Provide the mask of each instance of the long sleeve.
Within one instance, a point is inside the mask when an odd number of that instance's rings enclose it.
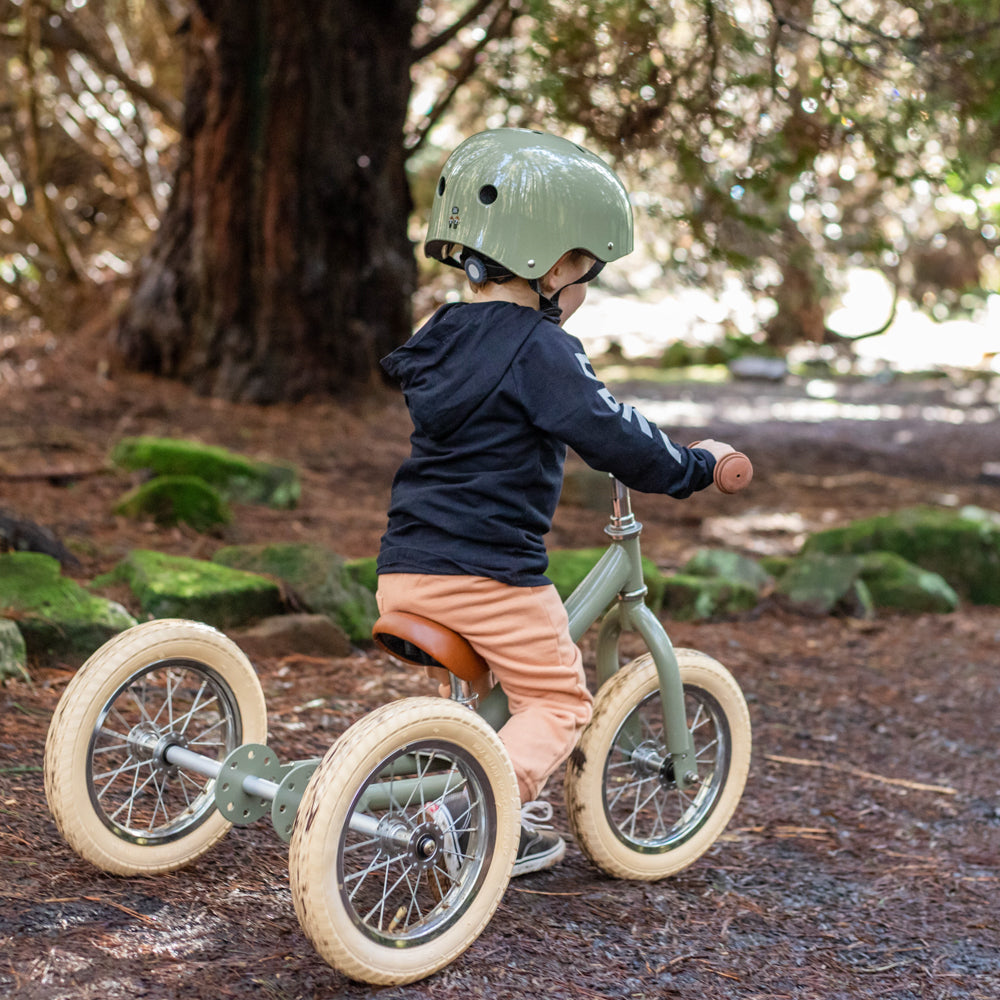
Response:
[[[554,325],[543,324],[517,354],[511,370],[522,403],[532,423],[574,449],[593,468],[610,473],[632,489],[683,498],[711,484],[716,459],[708,451],[678,446],[669,436],[632,406],[618,402],[595,374],[581,343]]]

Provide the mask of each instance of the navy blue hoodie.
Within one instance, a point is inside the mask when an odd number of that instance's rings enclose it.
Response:
[[[388,524],[378,560],[378,572],[486,576],[511,585],[534,586],[547,584],[544,536],[549,530],[560,493],[567,444],[592,467],[612,474],[632,489],[682,498],[711,484],[715,460],[708,451],[677,446],[634,408],[618,403],[594,374],[581,343],[535,309],[505,302],[444,305],[409,341],[382,361],[383,368],[401,382],[414,426],[410,454],[393,481]]]

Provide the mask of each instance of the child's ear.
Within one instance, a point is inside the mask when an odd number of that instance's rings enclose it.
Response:
[[[564,270],[568,265],[573,255],[574,251],[570,250],[565,252],[546,273],[541,280],[540,284],[543,289],[554,289],[561,286],[558,281],[563,277]]]

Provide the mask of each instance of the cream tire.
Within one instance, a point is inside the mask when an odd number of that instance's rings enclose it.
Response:
[[[388,704],[357,721],[330,749],[306,788],[293,828],[289,861],[292,896],[301,927],[326,962],[353,980],[375,984],[404,984],[426,977],[458,958],[487,926],[507,886],[518,845],[520,818],[517,784],[509,758],[495,731],[469,708],[441,698],[416,697]],[[405,762],[425,777],[375,801],[394,765],[397,775]],[[464,796],[468,806],[451,806],[463,815],[444,833],[429,819],[441,806]],[[453,829],[462,829],[462,843],[449,839]],[[431,789],[427,782],[436,778],[438,787]]]
[[[675,650],[683,684],[688,725],[692,732],[700,782],[690,790],[677,789],[664,742],[664,728],[657,673],[652,657],[647,654],[625,666],[601,687],[596,697],[593,716],[568,763],[565,790],[570,826],[580,848],[599,869],[615,877],[653,881],[677,873],[691,864],[713,844],[728,824],[742,796],[750,763],[751,724],[743,694],[733,677],[717,660],[695,650]]]
[[[267,731],[266,705],[259,680],[250,661],[232,641],[210,626],[186,620],[162,619],[139,624],[108,641],[78,670],[60,699],[47,734],[44,762],[45,789],[50,811],[63,837],[78,855],[107,872],[124,875],[151,874],[181,869],[211,848],[232,826],[215,808],[214,779],[170,764],[163,756],[169,745],[180,745],[219,762],[242,742],[265,743]]]

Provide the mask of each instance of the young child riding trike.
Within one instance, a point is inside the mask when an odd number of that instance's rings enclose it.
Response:
[[[211,628],[187,621],[153,621],[134,627],[97,651],[68,686],[52,722],[46,749],[46,792],[60,830],[79,855],[109,871],[130,874],[175,870],[202,854],[230,827],[269,815],[279,836],[289,841],[292,896],[301,925],[325,960],[352,978],[373,983],[406,983],[428,975],[457,958],[485,929],[511,877],[549,868],[565,854],[564,838],[540,824],[552,808],[538,798],[548,778],[566,761],[565,796],[570,829],[581,850],[603,871],[622,878],[661,879],[691,864],[718,838],[740,800],[750,760],[750,721],[740,688],[723,666],[701,652],[674,650],[660,620],[646,605],[637,523],[628,488],[683,498],[714,483],[726,493],[743,488],[753,475],[746,457],[714,439],[684,448],[600,383],[580,342],[562,330],[601,268],[632,251],[632,214],[625,188],[602,160],[565,139],[525,130],[500,128],[471,137],[452,154],[439,177],[425,247],[429,255],[466,271],[472,301],[447,305],[382,364],[402,385],[414,426],[410,455],[395,477],[379,559],[377,642],[397,658],[427,669],[450,697],[411,697],[376,709],[351,726],[321,759],[281,764],[266,744],[266,706],[254,669],[235,644]],[[559,495],[567,446],[609,477],[609,548],[564,605],[547,577],[545,543]],[[595,695],[587,687],[578,640],[598,619]],[[638,632],[649,653],[621,667],[618,640],[623,632]]]

